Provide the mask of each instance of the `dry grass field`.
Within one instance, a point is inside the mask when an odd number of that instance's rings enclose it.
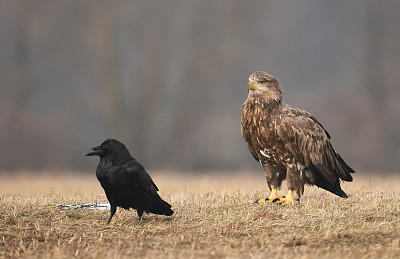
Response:
[[[400,176],[382,178],[356,173],[354,183],[343,184],[343,188],[349,195],[349,199],[342,199],[315,187],[307,187],[301,203],[293,206],[265,205],[247,205],[257,198],[268,196],[262,171],[256,174],[242,172],[222,175],[212,172],[202,176],[176,174],[169,172],[150,172],[160,189],[162,197],[173,205],[175,213],[172,217],[144,214],[142,225],[137,225],[138,219],[135,211],[119,210],[107,227],[108,211],[90,210],[75,210],[63,211],[56,208],[55,204],[80,204],[92,202],[106,202],[106,198],[93,172],[89,175],[65,174],[56,175],[47,173],[36,176],[0,176],[0,257],[81,258],[270,258],[400,258]]]

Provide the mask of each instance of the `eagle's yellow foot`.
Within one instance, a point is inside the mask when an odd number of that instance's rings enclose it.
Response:
[[[299,199],[294,199],[292,190],[290,190],[289,189],[288,194],[278,201],[275,202],[278,204],[285,205],[292,204],[296,204],[300,202]]]
[[[274,203],[282,199],[284,196],[277,197],[277,190],[276,188],[272,188],[271,191],[271,193],[269,197],[264,199],[262,198],[256,200],[255,203],[256,204],[257,204]]]

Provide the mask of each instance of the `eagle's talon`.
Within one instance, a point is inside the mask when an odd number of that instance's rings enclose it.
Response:
[[[278,197],[274,199],[273,198],[272,203],[276,203],[280,201],[280,198]]]
[[[280,202],[279,202],[276,204],[283,205],[294,205],[300,203],[300,200],[298,199],[294,199],[296,200],[288,200]]]
[[[271,203],[275,203],[280,200],[281,197],[279,197],[272,199],[272,200],[268,198],[264,198],[266,199],[262,198],[256,199],[254,203],[248,205],[264,204]]]

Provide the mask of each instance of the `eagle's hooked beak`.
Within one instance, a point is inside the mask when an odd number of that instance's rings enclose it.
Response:
[[[257,90],[261,88],[258,83],[254,81],[250,81],[249,84],[249,85],[248,89],[251,90]]]
[[[85,155],[88,156],[95,156],[93,155],[101,156],[103,153],[101,146],[98,146],[93,148]]]

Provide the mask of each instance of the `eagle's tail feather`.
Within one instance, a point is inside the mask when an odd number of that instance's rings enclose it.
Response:
[[[351,182],[353,179],[351,175],[351,174],[356,172],[349,166],[346,163],[341,157],[334,149],[332,145],[327,145],[324,157],[324,165],[328,171],[334,172],[336,176],[335,178],[337,177],[342,180],[345,181]]]
[[[355,172],[350,166],[349,167],[337,152],[336,154],[336,161],[337,169],[339,177],[341,180],[351,182],[353,179],[351,175],[351,173],[355,173]]]
[[[348,196],[340,187],[339,185],[338,188],[335,189],[333,193],[339,196],[340,197],[344,198],[348,198]]]
[[[326,177],[328,176],[326,167],[321,165],[316,166],[312,165],[311,165],[305,173],[307,179],[306,183],[313,185],[315,185],[332,193],[340,197],[344,198],[348,198],[348,195],[341,189],[340,182],[338,179],[334,179],[330,176],[331,177]]]

